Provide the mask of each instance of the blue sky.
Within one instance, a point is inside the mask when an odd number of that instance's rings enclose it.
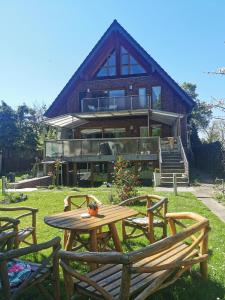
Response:
[[[34,103],[45,103],[49,106],[72,75],[114,19],[118,20],[121,24],[174,79],[180,83],[187,81],[197,84],[200,98],[211,102],[211,97],[225,98],[225,77],[210,75],[204,73],[225,65],[225,1],[197,0],[182,1],[178,0],[163,1],[107,0],[88,0],[84,1],[68,0],[61,1],[57,0],[25,0],[9,1],[0,0],[0,99],[15,107],[24,102],[30,105]]]

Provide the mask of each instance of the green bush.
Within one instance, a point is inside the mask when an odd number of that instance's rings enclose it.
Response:
[[[127,161],[122,158],[124,157],[119,157],[116,162],[114,168],[114,182],[119,199],[121,201],[128,199],[137,195],[137,187],[139,183],[139,179],[135,171],[133,166]]]

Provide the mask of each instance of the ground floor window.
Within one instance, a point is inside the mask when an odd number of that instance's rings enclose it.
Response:
[[[102,135],[102,130],[101,128],[97,129],[99,128],[95,128],[91,129],[84,129],[80,131],[80,135],[82,139],[100,138],[104,137]]]
[[[148,137],[148,127],[140,127],[140,137]]]
[[[160,136],[161,138],[162,134],[162,129],[161,125],[153,125],[151,126],[152,132],[152,136]]]
[[[103,137],[106,138],[118,138],[125,137],[126,135],[126,129],[124,128],[105,128],[103,132]]]

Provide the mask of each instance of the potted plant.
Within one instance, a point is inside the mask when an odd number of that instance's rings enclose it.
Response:
[[[88,209],[88,213],[92,216],[97,216],[98,214],[98,208],[99,210],[98,204],[94,201],[90,203],[89,202]]]

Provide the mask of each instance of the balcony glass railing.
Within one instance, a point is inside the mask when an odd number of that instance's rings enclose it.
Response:
[[[51,140],[45,141],[45,158],[50,158],[54,159],[59,158],[71,158],[93,156],[112,156],[114,157],[120,155],[150,155],[154,154],[158,155],[158,141],[159,137],[144,137],[140,138],[123,138],[101,139],[89,139],[63,140],[53,141]]]
[[[147,94],[146,96],[142,95],[144,96],[127,96],[111,97],[89,98],[85,98],[81,100],[81,111],[84,112],[96,112],[113,111],[128,110],[145,109],[149,107],[150,105],[150,98]]]

